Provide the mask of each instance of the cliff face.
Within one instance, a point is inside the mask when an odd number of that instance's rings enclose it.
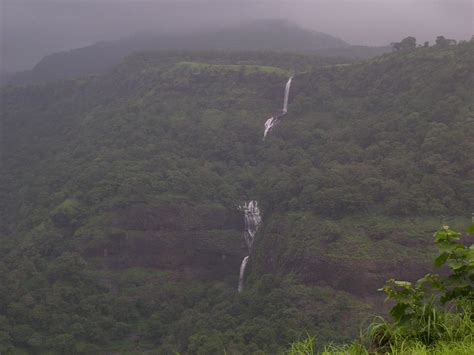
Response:
[[[328,286],[337,290],[344,291],[362,298],[383,297],[377,290],[390,278],[412,281],[416,280],[432,269],[430,263],[413,260],[409,257],[399,260],[363,260],[365,259],[354,260],[349,258],[345,259],[327,256],[309,256],[305,258],[296,258],[285,265],[278,264],[278,256],[273,254],[272,251],[267,249],[267,257],[259,272],[274,274],[278,274],[295,273],[303,283],[310,285]]]
[[[252,259],[252,274],[251,281],[258,279],[258,275],[270,274],[280,276],[291,274],[306,285],[328,286],[334,289],[346,292],[370,301],[379,300],[384,297],[378,290],[388,279],[392,278],[412,281],[418,279],[432,269],[431,256],[434,252],[432,241],[433,226],[437,223],[435,219],[397,218],[388,224],[382,216],[341,218],[337,219],[325,218],[309,213],[287,216],[276,213],[271,216],[267,216],[266,223],[257,235],[255,249]]]
[[[80,241],[76,246],[85,257],[103,267],[121,269],[139,266],[174,272],[178,276],[204,280],[223,280],[232,276],[237,277],[239,264],[246,251],[245,244],[242,235],[243,227],[243,216],[236,210],[228,210],[221,206],[197,205],[186,203],[152,206],[142,203],[136,203],[108,211],[97,225],[78,230],[76,234]],[[97,239],[90,235],[90,228],[96,228],[95,234],[101,234],[101,238]]]

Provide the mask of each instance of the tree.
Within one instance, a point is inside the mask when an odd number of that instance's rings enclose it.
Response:
[[[435,242],[440,252],[434,261],[435,267],[439,268],[445,265],[451,270],[448,275],[428,274],[417,281],[415,285],[407,281],[398,281],[391,279],[381,290],[387,293],[389,299],[393,299],[397,302],[390,312],[397,324],[402,324],[408,322],[417,322],[426,315],[427,309],[431,309],[435,313],[437,304],[443,305],[449,302],[459,305],[474,301],[474,245],[466,241],[461,241],[462,234],[452,230],[446,225],[435,234]],[[474,230],[474,224],[467,229],[467,235],[473,234]]]
[[[401,42],[402,49],[407,49],[407,50],[416,48],[416,38],[414,37],[405,37]]]
[[[457,41],[453,39],[448,39],[443,36],[438,36],[436,39],[436,46],[443,48],[447,47],[451,45],[456,45]]]
[[[403,50],[412,50],[416,48],[416,38],[411,36],[405,38],[400,42],[395,42],[391,44],[393,49],[396,51]]]

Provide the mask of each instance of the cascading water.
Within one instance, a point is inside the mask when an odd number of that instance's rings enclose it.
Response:
[[[257,201],[252,200],[239,207],[244,213],[244,222],[245,226],[244,233],[244,237],[249,253],[250,254],[254,241],[256,233],[262,221],[260,212]],[[250,255],[247,255],[242,261],[240,269],[239,281],[238,288],[238,292],[242,292],[243,290],[244,279],[245,271],[248,261]]]
[[[285,87],[285,91],[283,104],[283,108],[280,112],[266,120],[264,127],[265,127],[263,139],[265,139],[267,135],[272,129],[280,120],[280,118],[284,116],[287,112],[287,107],[288,103],[289,93],[293,76],[291,76],[287,82]]]
[[[269,117],[271,118],[267,119],[264,126],[265,126],[264,135],[263,139],[265,139],[268,133],[273,127],[276,120],[275,121],[274,117]]]
[[[251,201],[244,204],[241,208],[245,213],[244,217],[245,227],[244,236],[248,249],[250,250],[253,244],[254,239],[258,228],[261,223],[261,217],[260,212],[257,201]]]
[[[283,107],[283,111],[286,115],[287,111],[287,107],[288,103],[289,93],[290,88],[293,77],[294,76],[291,76],[288,81],[285,88],[284,103]]]
[[[257,201],[253,200],[238,207],[240,210],[244,211],[244,223],[245,221],[244,237],[249,253],[250,254],[243,258],[240,269],[238,288],[238,292],[242,292],[244,287],[244,279],[246,266],[247,266],[257,230],[262,221],[260,212]],[[286,83],[282,110],[274,116],[266,120],[265,125],[264,135],[263,139],[265,139],[267,135],[287,112],[289,93],[293,76],[291,76]]]
[[[249,257],[250,256],[245,256],[243,260],[242,261],[240,268],[239,280],[238,287],[238,291],[239,293],[243,291],[244,280],[245,270]]]

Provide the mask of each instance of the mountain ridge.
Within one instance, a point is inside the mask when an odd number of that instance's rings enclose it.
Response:
[[[304,29],[284,20],[261,20],[237,26],[226,27],[189,34],[172,34],[150,35],[144,34],[116,41],[99,42],[92,45],[63,52],[54,53],[45,57],[31,70],[17,73],[8,79],[8,83],[16,85],[58,80],[69,78],[102,73],[116,65],[126,56],[136,51],[155,50],[192,50],[269,51],[302,53],[326,56],[342,56],[350,58],[365,58],[387,52],[389,48],[381,47],[350,46],[342,40],[324,33]]]

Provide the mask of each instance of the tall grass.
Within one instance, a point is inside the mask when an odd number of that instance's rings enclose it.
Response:
[[[455,312],[449,311],[439,312],[432,308],[428,307],[421,317],[405,325],[395,325],[385,321],[382,317],[377,317],[362,334],[358,340],[352,343],[343,345],[333,344],[327,345],[321,348],[321,344],[315,344],[314,338],[309,337],[303,341],[292,344],[287,355],[311,355],[315,354],[330,355],[340,355],[344,354],[353,355],[379,354],[408,355],[441,354],[453,355],[474,354],[474,314],[472,306],[465,306]]]
[[[295,342],[291,344],[291,347],[289,351],[289,354],[294,355],[311,355],[316,354],[314,346],[315,345],[315,341],[314,337],[308,336],[307,338],[301,341]]]

